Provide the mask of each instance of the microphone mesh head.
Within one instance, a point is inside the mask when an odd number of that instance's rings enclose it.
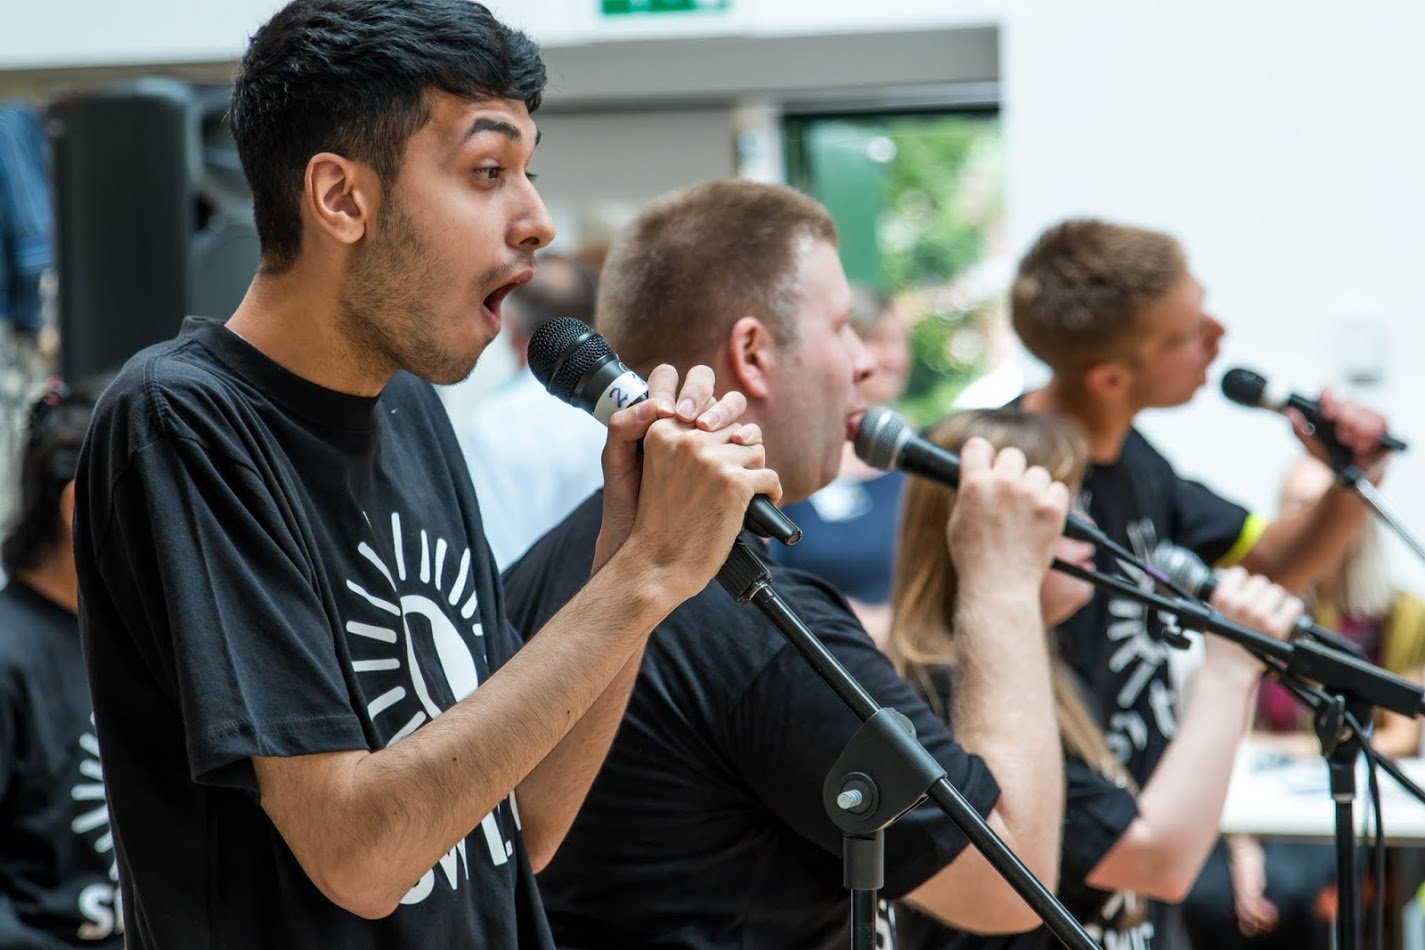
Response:
[[[1222,379],[1221,386],[1223,394],[1234,403],[1253,408],[1260,406],[1267,385],[1264,376],[1247,369],[1239,367],[1228,370]]]
[[[553,395],[567,402],[575,401],[575,388],[586,373],[612,352],[606,341],[580,320],[568,317],[556,317],[542,324],[531,337],[528,350],[528,361],[532,373]]]
[[[875,407],[866,411],[857,429],[854,445],[856,455],[863,461],[876,468],[889,470],[895,467],[900,449],[910,431],[910,425],[906,419],[888,407]]]
[[[1174,582],[1196,595],[1199,590],[1213,578],[1211,569],[1193,552],[1167,542],[1161,542],[1154,551],[1151,557],[1151,563]]]

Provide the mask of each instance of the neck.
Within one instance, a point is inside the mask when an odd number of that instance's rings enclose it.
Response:
[[[297,264],[280,275],[257,274],[240,304],[225,326],[286,370],[311,382],[332,390],[358,396],[378,396],[395,371],[395,367],[375,369],[341,328],[340,277],[332,266],[308,262]]]
[[[864,462],[856,455],[854,443],[847,441],[843,446],[842,458],[838,478],[860,482],[869,481],[886,473],[881,470],[873,467]]]
[[[1028,393],[1024,396],[1022,404],[1027,411],[1041,412],[1067,418],[1077,423],[1087,440],[1090,459],[1096,464],[1110,464],[1117,461],[1133,423],[1136,412],[1130,408],[1113,405],[1086,392],[1080,387],[1065,384],[1056,374],[1045,387]]]
[[[55,604],[73,613],[77,612],[77,580],[73,566],[73,554],[69,544],[61,544],[57,549],[36,566],[18,572],[16,579]]]

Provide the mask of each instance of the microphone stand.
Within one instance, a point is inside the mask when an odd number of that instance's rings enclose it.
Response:
[[[1052,568],[1143,604],[1177,616],[1181,625],[1225,637],[1256,656],[1314,711],[1313,723],[1327,763],[1334,808],[1338,898],[1336,945],[1339,950],[1353,950],[1360,945],[1360,922],[1355,875],[1356,865],[1353,808],[1356,794],[1355,761],[1363,751],[1376,763],[1385,759],[1370,749],[1364,732],[1376,705],[1412,717],[1425,713],[1425,688],[1383,671],[1361,658],[1341,653],[1310,639],[1287,644],[1227,620],[1201,603],[1158,596],[1129,582],[1054,559]],[[1421,791],[1392,764],[1386,770],[1413,794]],[[1303,692],[1317,698],[1315,702],[1304,697]],[[1309,685],[1308,680],[1321,684],[1319,688]]]
[[[769,570],[743,538],[737,540],[717,579],[739,604],[757,606],[863,724],[835,762],[823,787],[823,803],[832,821],[843,831],[843,876],[852,898],[852,950],[874,950],[877,892],[884,884],[884,829],[929,795],[975,847],[1028,904],[1063,945],[1078,950],[1100,950],[1081,925],[1017,857],[950,783],[944,770],[914,737],[910,721],[893,709],[881,706],[845,669],[771,586]]]
[[[1409,532],[1388,506],[1384,498],[1375,486],[1359,468],[1347,462],[1343,463],[1337,460],[1333,451],[1332,467],[1340,484],[1353,490],[1385,525],[1391,529],[1411,550],[1420,560],[1425,561],[1425,548]]]
[[[1415,539],[1391,510],[1378,490],[1361,469],[1352,463],[1351,454],[1335,437],[1330,426],[1312,426],[1316,437],[1326,450],[1330,467],[1334,471],[1337,482],[1353,491],[1373,512],[1376,516],[1400,538],[1420,560],[1425,561],[1425,548]]]

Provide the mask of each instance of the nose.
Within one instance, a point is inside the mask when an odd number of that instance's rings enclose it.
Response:
[[[848,326],[843,332],[847,342],[847,346],[851,356],[851,363],[854,383],[858,386],[871,376],[875,370],[875,366],[868,348],[858,335]]]
[[[1225,335],[1225,328],[1215,317],[1209,316],[1205,316],[1205,322],[1204,333],[1209,342],[1215,344]]]
[[[521,212],[515,217],[510,241],[511,245],[532,251],[545,247],[551,243],[556,233],[555,225],[545,205],[532,184],[526,178],[524,187],[527,192]]]

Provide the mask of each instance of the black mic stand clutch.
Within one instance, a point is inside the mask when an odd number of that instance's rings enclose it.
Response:
[[[1007,846],[950,783],[944,770],[916,739],[910,721],[894,710],[880,706],[834,657],[772,587],[768,569],[745,541],[739,538],[717,578],[739,604],[757,606],[863,724],[833,765],[823,789],[823,803],[831,819],[842,831],[844,880],[852,895],[852,947],[856,950],[873,950],[875,943],[877,892],[884,883],[884,830],[928,795],[1036,913],[1064,946],[1085,950],[1099,950],[1086,931]]]

